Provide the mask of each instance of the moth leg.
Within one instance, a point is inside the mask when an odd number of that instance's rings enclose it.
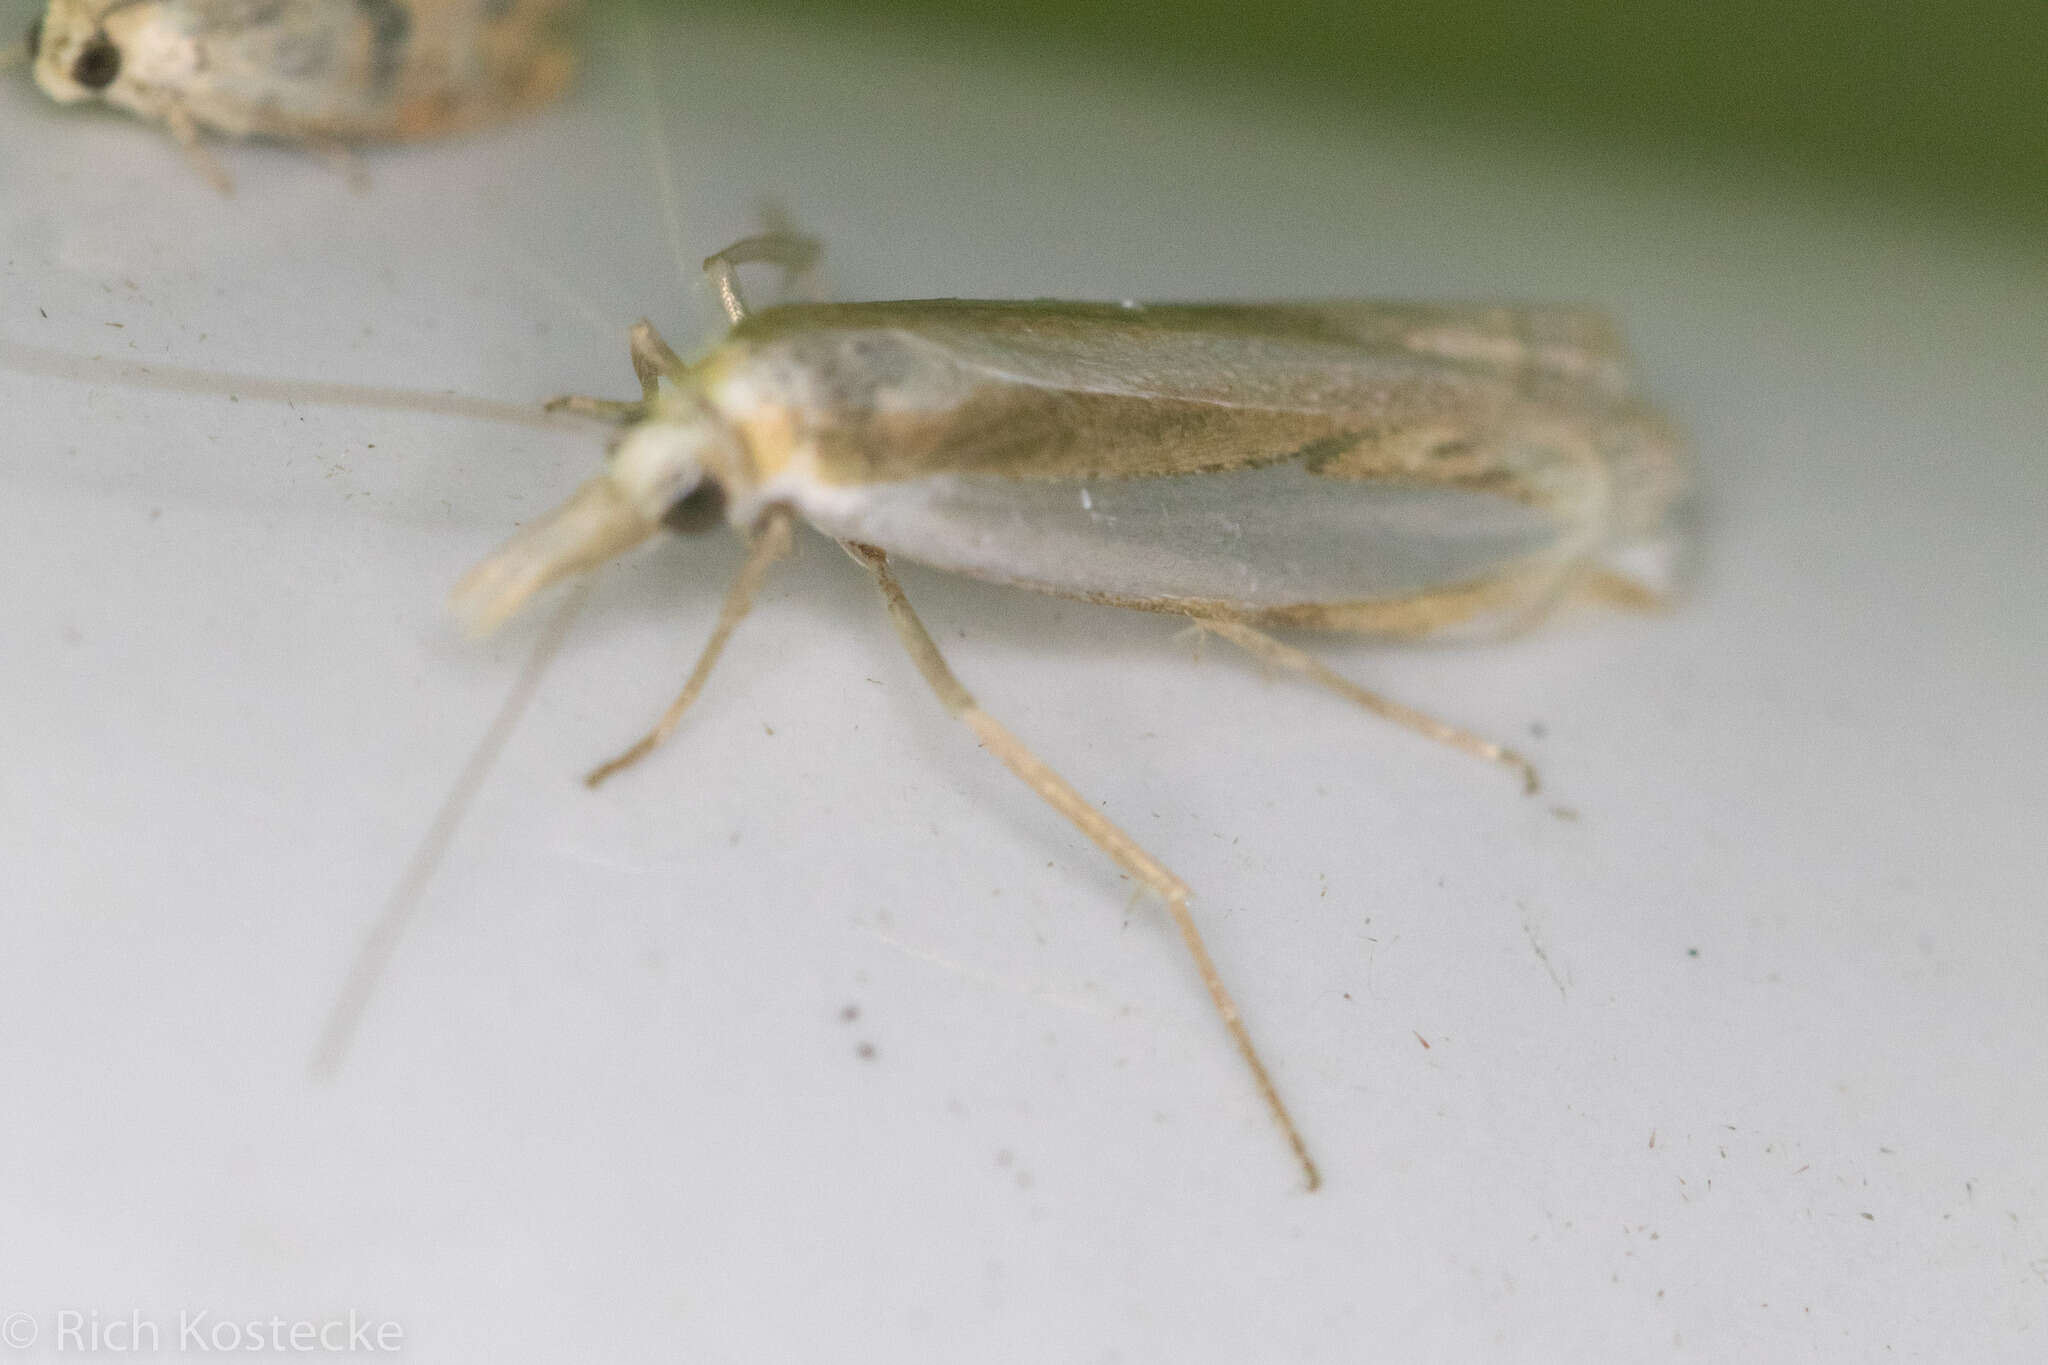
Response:
[[[940,651],[915,614],[881,550],[854,542],[841,542],[844,549],[873,576],[884,597],[891,620],[907,652],[944,707],[973,731],[984,747],[1135,880],[1163,898],[1220,1017],[1230,1033],[1261,1094],[1301,1166],[1310,1191],[1320,1187],[1320,1173],[1250,1037],[1238,1007],[1223,982],[1188,909],[1190,889],[1032,753],[1018,738],[983,711],[949,668]]]
[[[164,112],[166,126],[179,145],[189,164],[222,194],[231,195],[234,191],[234,184],[230,175],[204,144],[202,133],[188,112],[181,106],[171,105]]]
[[[1669,594],[1616,570],[1596,566],[1588,570],[1574,590],[1575,595],[1586,601],[1619,609],[1643,613],[1656,613],[1669,610],[1671,602]]]
[[[737,325],[749,315],[750,310],[740,290],[737,278],[737,268],[744,264],[763,263],[776,265],[784,271],[785,283],[800,277],[814,266],[823,248],[816,239],[789,230],[777,229],[743,239],[706,258],[702,268],[717,294],[730,322]]]
[[[358,150],[345,143],[329,138],[315,138],[307,141],[308,148],[325,161],[341,175],[350,191],[358,195],[367,193],[373,185],[367,162]]]
[[[643,318],[629,330],[629,357],[642,391],[642,399],[622,401],[578,395],[561,395],[546,401],[544,410],[550,412],[562,411],[619,424],[638,422],[646,417],[654,401],[662,378],[678,381],[688,367],[650,323]]]
[[[678,695],[650,730],[626,750],[592,770],[583,780],[593,789],[618,772],[639,761],[668,739],[691,704],[696,700],[733,631],[751,609],[754,598],[770,566],[788,552],[791,539],[791,514],[787,508],[778,504],[766,510],[752,531],[748,554],[723,603],[715,626]]]
[[[643,391],[643,398],[651,400],[660,380],[664,377],[679,383],[687,372],[688,366],[659,333],[648,320],[641,319],[629,330],[629,357]]]
[[[1518,753],[1353,683],[1309,654],[1239,622],[1197,616],[1193,618],[1201,628],[1216,633],[1262,661],[1295,672],[1361,706],[1379,716],[1413,732],[1501,766],[1520,776],[1526,794],[1535,794],[1541,785],[1534,766]]]
[[[637,400],[613,400],[583,395],[565,394],[550,398],[543,405],[544,411],[552,413],[561,412],[621,425],[637,422],[646,415],[646,404]]]

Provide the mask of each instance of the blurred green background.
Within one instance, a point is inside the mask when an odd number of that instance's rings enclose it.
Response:
[[[1574,5],[1463,0],[1426,4],[1331,0],[976,3],[972,0],[724,0],[801,21],[885,25],[908,41],[960,44],[1011,60],[1038,58],[1101,73],[1201,85],[1220,99],[1278,101],[1330,119],[1411,116],[1456,120],[1495,135],[1512,128],[1541,146],[1589,147],[1621,168],[1678,165],[1718,176],[1781,173],[1831,195],[1884,202],[2048,236],[2048,0],[1819,0],[1779,4],[1748,0],[1616,0]],[[801,99],[800,91],[773,91],[763,98]]]

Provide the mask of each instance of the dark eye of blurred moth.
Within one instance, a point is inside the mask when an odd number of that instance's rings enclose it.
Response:
[[[670,530],[684,534],[695,534],[722,525],[725,515],[726,500],[722,487],[707,478],[691,492],[674,504],[663,517],[663,524]]]
[[[91,89],[103,89],[112,83],[118,75],[121,67],[121,55],[118,48],[102,35],[90,41],[79,54],[73,66],[72,77],[81,85]]]

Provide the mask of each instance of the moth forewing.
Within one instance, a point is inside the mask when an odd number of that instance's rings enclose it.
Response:
[[[265,137],[323,147],[436,136],[503,119],[546,103],[565,90],[577,66],[572,31],[581,0],[198,0],[51,0],[27,37],[36,81],[62,104],[98,100],[166,126],[207,175],[226,187],[226,176],[201,145],[201,134]]]
[[[1248,621],[1371,629],[1436,594],[1434,627],[1512,623],[1551,600],[1571,575],[1626,534],[1656,523],[1675,488],[1676,444],[1631,391],[1610,331],[1581,313],[1558,310],[1363,305],[1086,305],[944,301],[787,307],[750,317],[701,365],[706,396],[750,451],[755,488],[730,489],[742,503],[784,499],[822,530],[953,571],[1048,592],[1164,611],[1218,614]]]
[[[875,576],[903,642],[935,694],[1016,774],[1168,906],[1234,1039],[1314,1188],[1320,1177],[1195,928],[1186,887],[982,710],[946,664],[888,568],[892,556],[1035,591],[1185,615],[1266,661],[1299,673],[1408,728],[1514,770],[1533,791],[1535,772],[1515,753],[1353,684],[1259,626],[1303,626],[1409,635],[1524,624],[1575,589],[1604,558],[1658,527],[1681,482],[1677,440],[1637,395],[1612,329],[1594,315],[1566,309],[1372,303],[1159,305],[942,300],[782,307],[748,315],[730,286],[731,333],[693,364],[635,334],[642,403],[577,400],[585,411],[625,413],[629,426],[603,471],[562,509],[509,543],[458,584],[453,604],[473,625],[495,625],[544,584],[649,536],[670,504],[712,490],[756,546],[686,687],[652,733],[591,776],[594,783],[642,756],[670,732],[748,605],[792,518],[839,540]]]

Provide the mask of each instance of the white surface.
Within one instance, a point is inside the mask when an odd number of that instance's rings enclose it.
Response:
[[[1411,127],[1354,128],[854,39],[661,20],[650,46],[607,24],[583,95],[531,125],[445,147],[373,154],[367,195],[309,158],[227,148],[242,193],[219,199],[147,128],[51,108],[17,76],[0,86],[5,446],[0,448],[0,890],[0,1314],[27,1313],[50,1360],[60,1310],[158,1321],[173,1356],[177,1316],[392,1319],[416,1361],[724,1361],[2037,1360],[2048,1347],[2048,920],[2044,907],[2048,279],[2034,256],[1877,213],[1809,207],[1732,174],[1610,178],[1600,166]],[[654,714],[696,649],[738,555],[730,536],[666,544],[605,577],[432,884],[337,1084],[310,1084],[306,1058],[352,952],[542,628],[538,617],[484,648],[455,639],[438,604],[458,572],[592,465],[602,434],[189,392],[51,375],[48,353],[526,401],[559,390],[627,392],[624,327],[645,313],[682,341],[711,317],[680,281],[650,167],[641,70],[655,88],[689,256],[743,233],[763,192],[830,238],[830,286],[844,296],[1566,295],[1613,306],[1697,444],[1709,518],[1699,593],[1668,620],[1591,617],[1483,650],[1327,648],[1349,673],[1531,750],[1550,782],[1542,797],[1211,648],[1197,667],[1173,624],[912,574],[907,584],[971,688],[1198,889],[1196,908],[1330,1180],[1306,1196],[1163,918],[948,722],[917,681],[859,573],[815,539],[781,572],[673,747],[597,796],[573,780]]]

